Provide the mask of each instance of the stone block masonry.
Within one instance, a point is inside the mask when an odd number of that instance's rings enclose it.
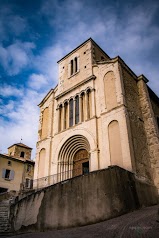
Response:
[[[11,230],[11,226],[9,222],[9,200],[3,200],[5,201],[1,201],[0,204],[0,234],[6,232],[10,232]]]
[[[138,87],[140,102],[145,129],[147,138],[147,142],[150,156],[151,167],[153,180],[154,180],[154,184],[155,184],[159,193],[159,135],[157,125],[157,123],[155,119],[154,114],[150,100],[146,84],[144,78],[145,77],[140,76],[139,79],[138,83]]]
[[[156,189],[153,185],[144,183],[136,179],[133,173],[127,171],[117,166],[112,166],[107,169],[95,171],[87,175],[76,177],[45,188],[26,197],[11,206],[11,218],[12,226],[16,232],[29,231],[33,231],[37,230],[41,231],[55,229],[80,226],[95,223],[112,218],[136,209],[144,205],[145,206],[153,205],[158,203],[158,197]]]

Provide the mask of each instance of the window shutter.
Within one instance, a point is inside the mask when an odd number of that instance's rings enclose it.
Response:
[[[6,171],[7,170],[3,168],[2,171],[2,178],[5,178]]]
[[[14,179],[15,172],[12,170],[10,172],[9,179],[12,180]]]

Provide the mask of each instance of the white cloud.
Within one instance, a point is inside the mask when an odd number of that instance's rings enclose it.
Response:
[[[13,100],[9,100],[9,102],[5,104],[3,104],[3,101],[1,101],[0,106],[0,114],[4,116],[7,116],[8,118],[8,115],[10,112],[11,111],[14,109],[15,103]]]
[[[4,84],[5,85],[1,85],[0,90],[0,95],[4,97],[8,97],[12,96],[19,97],[23,96],[23,90],[22,88],[20,89],[10,85]]]
[[[32,155],[34,158],[35,156],[35,149],[36,145],[38,128],[39,110],[37,105],[42,98],[43,98],[44,94],[40,94],[33,90],[30,90],[26,89],[25,96],[21,99],[22,100],[17,102],[15,101],[9,101],[8,104],[4,105],[0,107],[2,117],[0,117],[0,135],[4,135],[0,137],[0,147],[1,153],[5,153],[7,148],[8,147],[13,144],[16,143],[20,142],[21,136],[23,140],[23,143],[33,148],[34,149]],[[6,115],[8,119],[6,121],[5,119]]]
[[[30,87],[34,89],[38,89],[37,90],[42,88],[42,87],[47,85],[48,84],[48,80],[47,77],[41,74],[33,74],[31,75],[30,75],[28,84],[29,86]]]
[[[6,71],[6,74],[10,75],[15,75],[19,73],[23,68],[27,66],[31,63],[30,60],[32,56],[32,49],[36,48],[35,47],[35,44],[31,42],[24,42],[16,41],[16,42],[6,47],[2,47],[4,46],[0,45],[0,60],[2,65]]]
[[[33,61],[34,66],[42,75],[43,73],[43,77],[47,77],[50,87],[56,86],[54,85],[57,84],[58,80],[58,68],[57,61],[63,56],[65,51],[66,51],[66,47],[65,47],[59,43],[58,43],[46,48],[37,56],[36,55]]]

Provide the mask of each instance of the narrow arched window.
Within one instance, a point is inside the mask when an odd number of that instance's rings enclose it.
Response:
[[[91,89],[87,90],[87,116],[88,118],[86,119],[90,119],[91,115],[91,94],[90,96],[91,92],[90,90]]]
[[[73,99],[70,99],[69,104],[69,125],[70,127],[73,126]]]
[[[65,102],[64,105],[64,128],[65,130],[68,126],[68,102]]]
[[[75,101],[75,124],[78,124],[79,122],[79,96],[76,96]]]
[[[70,63],[70,76],[71,76],[78,72],[79,70],[79,57],[76,56],[76,57],[71,60]]]
[[[20,153],[20,157],[24,158],[25,153],[23,151]]]
[[[77,57],[75,57],[74,62],[74,66],[75,68],[74,73],[76,73],[78,69],[77,61]]]
[[[73,71],[73,60],[71,60],[71,76],[74,72]]]

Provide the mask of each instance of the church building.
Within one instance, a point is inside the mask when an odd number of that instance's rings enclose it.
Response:
[[[57,86],[49,91],[39,105],[40,109],[40,114],[34,179],[37,181],[43,178],[47,178],[45,186],[97,170],[105,169],[110,166],[116,165],[134,173],[137,178],[149,183],[153,184],[159,189],[159,99],[147,84],[148,80],[144,75],[137,76],[126,64],[119,56],[111,58],[90,38],[73,50],[68,54],[58,61],[59,69],[58,82]]]

